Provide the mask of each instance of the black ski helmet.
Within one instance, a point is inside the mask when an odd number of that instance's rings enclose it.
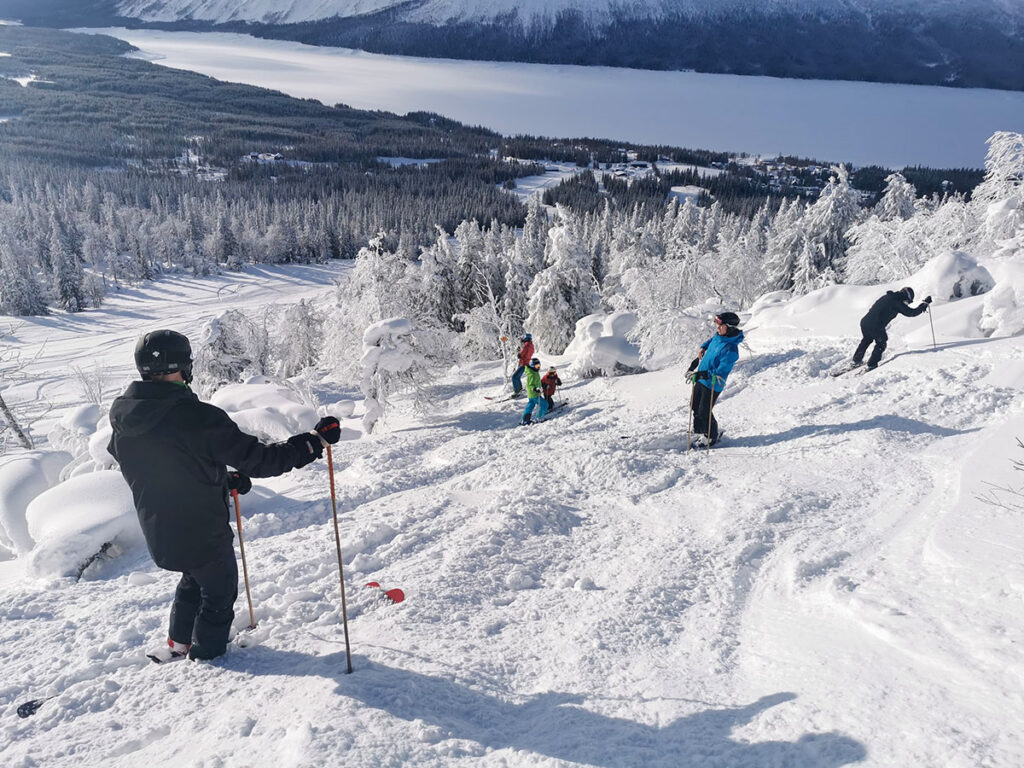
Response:
[[[180,371],[186,384],[192,381],[192,351],[188,338],[181,334],[171,330],[157,330],[146,334],[137,341],[134,355],[136,366],[143,380],[150,380],[153,375],[169,374]]]
[[[740,322],[740,318],[736,313],[727,311],[728,312],[723,312],[716,315],[717,320],[723,325],[730,327],[737,327]]]
[[[540,368],[542,362],[537,358],[535,357],[531,359],[529,366],[531,368]]]
[[[901,294],[905,297],[904,301],[908,303],[913,301],[915,293],[913,289],[909,286],[901,289]]]

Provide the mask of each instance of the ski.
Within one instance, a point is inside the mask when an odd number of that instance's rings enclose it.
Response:
[[[402,603],[405,599],[405,595],[402,589],[396,588],[385,590],[377,581],[371,581],[364,586],[376,589],[383,593],[383,595],[393,603]]]
[[[893,357],[880,361],[874,368],[870,368],[866,367],[862,370],[857,372],[856,376],[862,376],[872,371],[881,366],[885,365],[895,359],[895,357]]]
[[[855,370],[863,365],[863,363],[849,363],[847,364],[833,369],[829,371],[829,376],[834,377],[838,377]]]

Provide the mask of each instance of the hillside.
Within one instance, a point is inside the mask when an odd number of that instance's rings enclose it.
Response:
[[[495,3],[472,0],[294,0],[286,4],[257,0],[242,3],[211,0],[8,0],[4,15],[35,25],[64,26],[154,25],[175,28],[249,31],[260,36],[355,48],[384,53],[452,58],[579,64],[791,77],[913,83],[1024,90],[1024,22],[1019,5],[1005,0],[948,0],[940,4],[918,0],[855,2],[851,0],[763,2],[611,2],[607,0],[504,0]]]
[[[1016,337],[986,336],[978,324],[1002,306],[989,294],[948,301],[947,273],[935,262],[906,282],[936,295],[934,350],[927,318],[899,319],[891,328],[890,361],[869,375],[825,376],[853,348],[858,318],[885,286],[832,286],[790,302],[767,296],[744,320],[748,341],[716,412],[727,434],[713,452],[683,451],[687,392],[679,369],[582,381],[557,357],[570,407],[548,423],[519,429],[517,407],[484,401],[502,385],[496,363],[456,366],[441,377],[427,415],[401,408],[382,433],[337,445],[336,463],[355,672],[346,676],[326,467],[323,463],[258,485],[242,502],[258,627],[255,647],[235,648],[221,662],[155,667],[141,651],[161,640],[175,577],[157,570],[138,546],[90,568],[83,580],[18,575],[24,561],[4,564],[0,598],[1,748],[11,766],[326,765],[842,766],[867,765],[1015,766],[1023,759],[1021,578],[1019,513],[978,500],[994,484],[1011,483],[1023,422],[1024,350]],[[277,267],[133,290],[67,324],[54,318],[27,319],[8,336],[32,361],[25,370],[40,396],[57,404],[54,423],[81,402],[72,379],[56,365],[95,361],[127,380],[133,337],[162,317],[191,335],[216,311],[317,295],[331,278],[327,267]],[[388,606],[360,586],[371,579],[406,590],[406,603]],[[324,404],[353,395],[324,378],[313,389]],[[13,715],[18,703],[53,695],[29,720]],[[1007,259],[1000,290],[1020,290]],[[249,623],[242,597],[234,627]]]

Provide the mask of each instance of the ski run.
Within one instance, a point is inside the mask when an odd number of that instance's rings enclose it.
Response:
[[[0,750],[3,766],[399,766],[808,766],[1016,766],[1024,763],[1023,538],[1018,506],[982,502],[998,486],[1012,486],[1024,428],[1024,347],[1018,337],[972,337],[964,330],[985,296],[935,304],[936,348],[925,317],[896,319],[885,364],[869,376],[828,377],[858,342],[857,319],[886,286],[833,286],[788,302],[762,302],[743,317],[747,340],[715,412],[726,434],[714,450],[685,450],[688,391],[681,365],[654,372],[582,380],[571,375],[571,359],[539,356],[559,368],[571,406],[549,422],[515,430],[524,402],[487,403],[503,384],[500,363],[456,365],[437,382],[443,392],[427,415],[399,407],[384,430],[336,444],[334,454],[354,672],[347,672],[326,463],[256,483],[241,503],[257,627],[217,661],[154,666],[144,654],[163,642],[176,575],[158,570],[138,543],[97,559],[80,579],[31,576],[22,557],[0,564]],[[229,276],[158,283],[113,296],[104,308],[73,317],[26,318],[10,331],[28,362],[26,382],[7,390],[12,400],[30,386],[65,415],[79,402],[66,368],[101,363],[120,384],[131,379],[134,338],[169,319],[188,333],[221,310],[325,297],[341,266],[251,268]],[[313,386],[323,403],[353,397],[324,379]],[[369,582],[403,589],[404,602],[388,602]],[[236,605],[235,631],[250,623],[243,591]],[[35,715],[17,717],[18,706],[40,699]],[[358,431],[360,406],[342,424]]]

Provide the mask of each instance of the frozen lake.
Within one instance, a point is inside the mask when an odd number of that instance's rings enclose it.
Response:
[[[147,58],[166,66],[195,71],[221,79],[279,90],[294,96],[404,114],[411,111],[433,111],[468,124],[483,125],[508,135],[524,133],[557,137],[601,137],[634,142],[763,154],[783,153],[831,161],[890,166],[981,167],[985,156],[985,140],[996,130],[1024,130],[1024,93],[837,81],[819,81],[573,66],[461,61],[380,55],[347,49],[309,46],[285,41],[264,40],[241,34],[172,32],[153,30],[104,29],[87,31],[112,35],[139,47]]]

